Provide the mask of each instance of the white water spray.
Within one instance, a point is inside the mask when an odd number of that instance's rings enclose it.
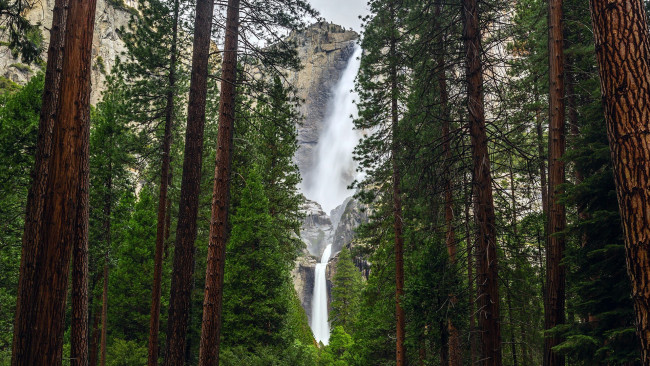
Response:
[[[332,244],[328,244],[321,258],[320,263],[316,264],[315,271],[315,277],[314,290],[312,304],[312,318],[311,325],[312,331],[317,342],[321,342],[325,345],[329,343],[330,329],[328,314],[328,295],[326,273],[327,264],[331,255]]]
[[[345,199],[354,193],[346,187],[355,179],[356,164],[353,159],[353,151],[359,139],[359,134],[354,130],[353,119],[357,117],[357,109],[353,101],[357,98],[357,94],[353,91],[355,78],[359,70],[362,49],[357,45],[338,83],[333,91],[333,96],[328,107],[329,112],[326,117],[316,150],[314,160],[316,165],[306,174],[309,178],[303,187],[305,195],[310,199],[319,203],[327,214],[342,203]]]

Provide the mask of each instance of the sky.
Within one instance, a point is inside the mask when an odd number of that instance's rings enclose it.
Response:
[[[367,0],[309,0],[312,6],[319,11],[322,17],[326,20],[342,26],[346,28],[352,28],[357,32],[361,30],[361,21],[358,16],[367,14]]]

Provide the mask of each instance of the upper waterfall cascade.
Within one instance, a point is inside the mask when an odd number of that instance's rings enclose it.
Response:
[[[353,91],[356,76],[359,70],[362,49],[356,44],[354,52],[333,91],[324,123],[314,154],[314,165],[308,173],[309,180],[303,183],[302,190],[307,198],[319,203],[325,212],[329,213],[353,193],[348,187],[356,177],[356,163],[353,159],[353,151],[359,140],[359,134],[354,128],[353,120],[357,115],[357,108],[354,102],[358,95]]]

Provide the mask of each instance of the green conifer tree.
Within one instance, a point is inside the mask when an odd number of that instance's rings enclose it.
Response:
[[[335,274],[332,281],[330,322],[333,327],[340,326],[349,332],[353,332],[355,323],[358,315],[360,303],[360,297],[363,287],[362,277],[360,272],[355,266],[348,248],[344,247],[338,255],[338,261],[336,267]]]

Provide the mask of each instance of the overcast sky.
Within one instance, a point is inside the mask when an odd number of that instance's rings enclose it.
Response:
[[[320,12],[321,16],[327,20],[340,25],[346,28],[353,28],[356,32],[361,30],[361,22],[358,16],[367,14],[367,0],[309,0],[313,7]]]

